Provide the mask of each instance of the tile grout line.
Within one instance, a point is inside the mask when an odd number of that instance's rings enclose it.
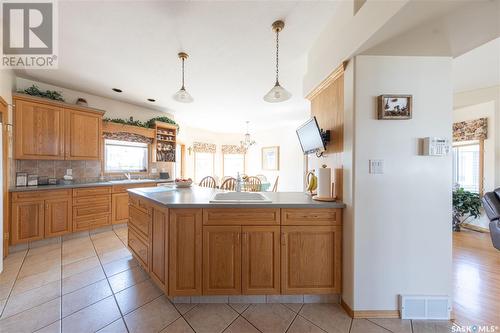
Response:
[[[411,332],[414,333],[413,322],[413,320],[410,320],[410,322]]]
[[[117,308],[118,308],[121,318],[124,324],[127,331],[127,332],[131,332],[130,331],[124,318],[124,316],[120,307],[118,303],[114,292],[108,279],[107,277],[106,280],[106,281],[110,289]],[[98,260],[101,266],[101,270],[102,268],[104,273],[104,268],[100,258],[96,250],[94,242],[89,233],[89,237],[91,241],[92,245]],[[99,328],[100,329],[104,328],[106,326]]]
[[[300,317],[310,323],[314,326],[318,328],[322,331],[326,333],[327,331],[321,327],[319,326],[315,323],[307,318],[303,316],[298,313],[298,317]]]
[[[295,313],[295,315],[293,319],[290,323],[286,330],[285,329],[285,333],[289,332],[288,331],[291,327],[295,321],[299,314],[298,314],[302,308],[304,303],[303,303],[301,307],[297,313]],[[285,306],[284,306],[287,310],[289,308]],[[283,306],[282,304],[279,305]]]
[[[62,298],[63,294],[62,286],[63,282],[62,278],[63,274],[63,238],[61,235],[60,239],[61,239],[60,253],[61,257],[60,268],[60,274],[61,278],[60,283],[60,316],[59,314],[60,319],[60,323],[59,328],[62,333],[62,326],[63,302]]]
[[[350,318],[350,320],[349,333],[351,333],[352,329],[352,325],[353,325],[354,318]]]
[[[242,315],[241,313],[240,316],[241,318],[242,316],[243,320],[244,320],[256,329],[258,332],[262,333],[262,331],[260,330],[252,323],[243,316]],[[246,308],[245,311],[242,312],[242,313],[246,311]]]
[[[366,320],[373,324],[382,328],[383,329],[384,329],[389,332],[394,333],[396,333],[383,326],[378,324],[377,323],[372,321],[372,320],[369,319],[371,318],[366,318]],[[373,319],[372,317],[371,319]]]
[[[23,266],[27,256],[29,249],[28,249],[23,257],[22,261],[13,283],[10,291],[7,297],[6,298],[6,302],[1,312],[0,313],[0,319],[4,319],[2,317],[6,307],[10,299],[15,286],[16,286],[17,281],[21,270]]]

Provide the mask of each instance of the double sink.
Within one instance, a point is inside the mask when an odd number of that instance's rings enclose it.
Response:
[[[272,201],[264,195],[260,193],[254,192],[225,192],[223,193],[216,193],[209,202],[212,203],[272,203]]]

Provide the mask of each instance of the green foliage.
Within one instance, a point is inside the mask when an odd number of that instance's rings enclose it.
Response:
[[[155,125],[155,121],[159,121],[175,125],[177,126],[177,130],[179,130],[179,125],[173,120],[168,117],[164,116],[160,117],[156,117],[149,120],[145,122],[142,122],[138,120],[134,120],[132,116],[128,119],[113,118],[115,119],[107,118],[102,119],[104,120],[104,121],[134,126],[148,128],[154,128]]]
[[[460,225],[470,218],[477,218],[480,216],[480,212],[481,202],[479,194],[466,191],[462,188],[453,191],[453,226],[456,231],[460,230]]]
[[[36,96],[64,102],[64,98],[63,100],[62,95],[60,92],[48,90],[44,92],[39,89],[36,85],[32,85],[32,86],[24,90],[18,91],[32,96]]]

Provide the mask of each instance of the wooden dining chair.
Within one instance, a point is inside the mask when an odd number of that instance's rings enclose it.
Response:
[[[246,185],[246,191],[253,192],[260,192],[261,190],[261,180],[258,178],[254,176],[249,176],[251,177],[247,177],[245,187]]]
[[[277,192],[277,189],[279,177],[278,175],[273,186],[272,191],[273,192]]]
[[[202,187],[212,188],[216,188],[216,182],[214,178],[210,176],[206,176],[200,181],[199,186]]]
[[[224,190],[235,191],[236,185],[236,179],[231,177],[222,182],[220,189]]]
[[[223,176],[221,180],[221,184],[228,179],[232,178],[234,177],[228,176]]]

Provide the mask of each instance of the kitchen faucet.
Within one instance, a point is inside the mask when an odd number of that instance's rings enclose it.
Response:
[[[241,192],[242,186],[242,179],[239,172],[237,174],[235,190],[237,192]]]
[[[129,172],[125,172],[127,173],[124,173],[125,177],[129,180],[131,180],[131,174]]]

